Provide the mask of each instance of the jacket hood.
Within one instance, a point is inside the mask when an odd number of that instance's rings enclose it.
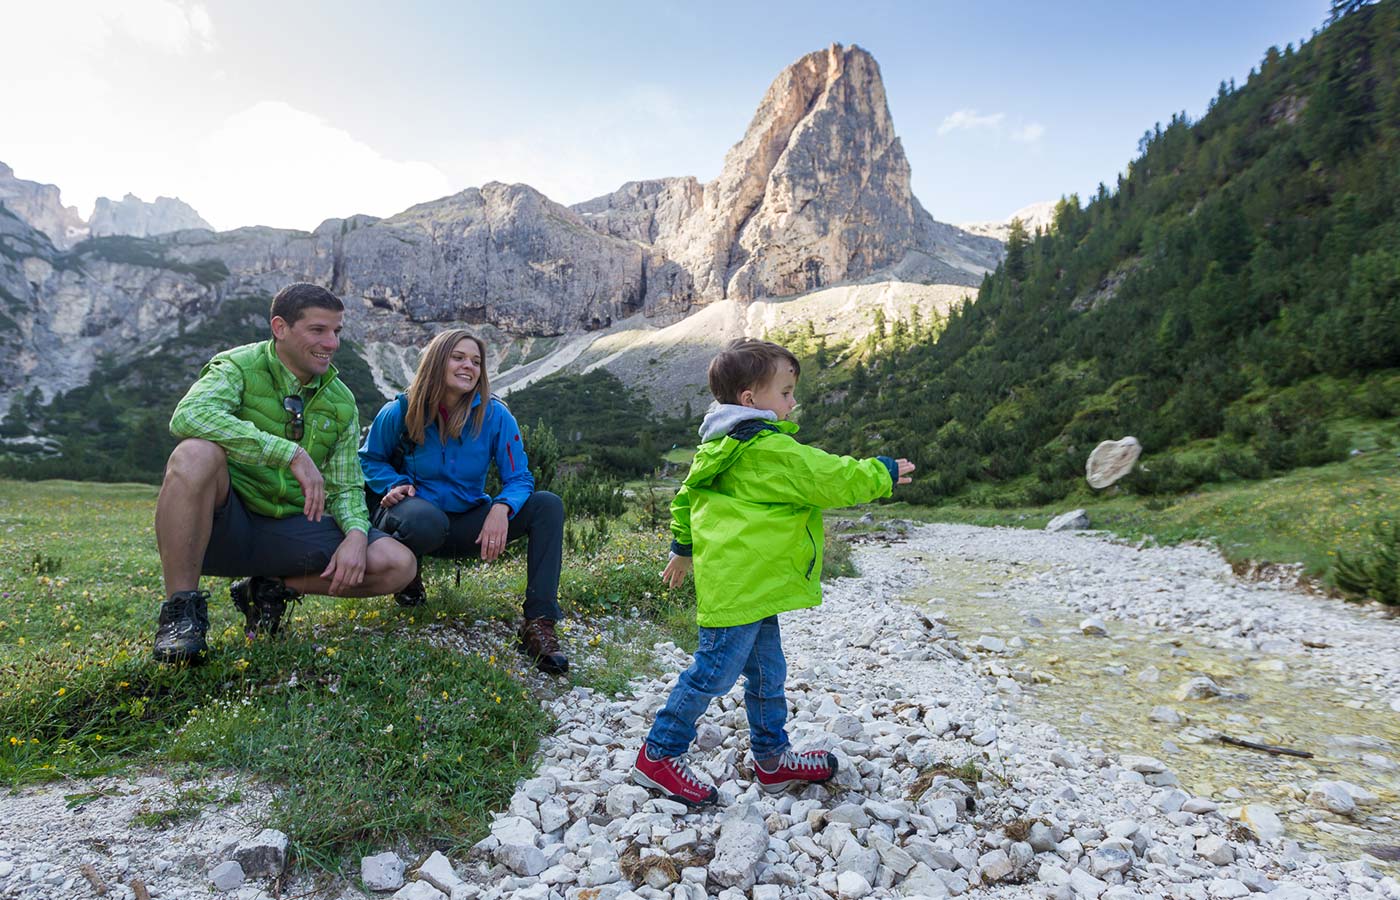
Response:
[[[732,465],[750,441],[736,439],[729,436],[734,427],[746,421],[759,420],[770,422],[778,432],[793,434],[799,430],[796,423],[778,420],[773,412],[736,405],[714,403],[704,418],[700,431],[702,440],[684,484],[694,487],[704,487]]]
[[[708,442],[725,436],[737,425],[745,421],[754,419],[777,420],[776,414],[768,410],[762,410],[735,404],[725,404],[714,401],[707,411],[700,427],[699,434],[702,442]]]

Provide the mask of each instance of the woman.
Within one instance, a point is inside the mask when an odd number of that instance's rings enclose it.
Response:
[[[491,396],[485,367],[486,349],[483,341],[462,329],[437,334],[422,353],[410,390],[385,404],[373,422],[358,454],[371,494],[380,497],[372,522],[412,549],[416,556],[479,557],[489,563],[499,557],[507,542],[527,536],[527,581],[519,646],[542,671],[558,674],[568,671],[568,659],[559,646],[554,625],[561,616],[557,601],[562,554],[563,506],[556,494],[535,490],[518,426],[505,404]],[[427,600],[420,574],[395,598],[403,605],[419,605]],[[495,498],[484,491],[489,464],[497,467],[502,487]]]

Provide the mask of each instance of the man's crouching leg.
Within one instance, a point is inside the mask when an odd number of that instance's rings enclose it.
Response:
[[[320,575],[289,577],[285,579],[286,586],[300,593],[350,597],[368,597],[395,594],[411,582],[417,572],[417,562],[413,552],[392,537],[380,536],[366,547],[365,572],[359,585],[343,587],[334,594],[331,593],[331,580]]]
[[[169,458],[157,503],[155,529],[167,599],[161,604],[153,654],[158,663],[200,662],[207,651],[206,634],[208,629],[207,592],[198,591],[201,564],[210,538],[215,510],[228,497],[229,483],[225,450],[216,444],[201,439],[186,439],[178,445]]]

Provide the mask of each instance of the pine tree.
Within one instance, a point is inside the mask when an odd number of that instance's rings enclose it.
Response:
[[[1013,279],[1018,281],[1023,280],[1026,276],[1028,266],[1026,256],[1028,237],[1023,221],[1019,217],[1012,219],[1006,245],[1005,271]]]

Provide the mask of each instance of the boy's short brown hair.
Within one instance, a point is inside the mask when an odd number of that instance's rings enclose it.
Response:
[[[759,388],[773,377],[781,363],[790,363],[795,375],[800,375],[800,365],[795,355],[785,348],[772,342],[749,338],[740,338],[729,343],[711,362],[708,369],[708,381],[711,392],[720,403],[737,404],[739,395],[746,390]]]

